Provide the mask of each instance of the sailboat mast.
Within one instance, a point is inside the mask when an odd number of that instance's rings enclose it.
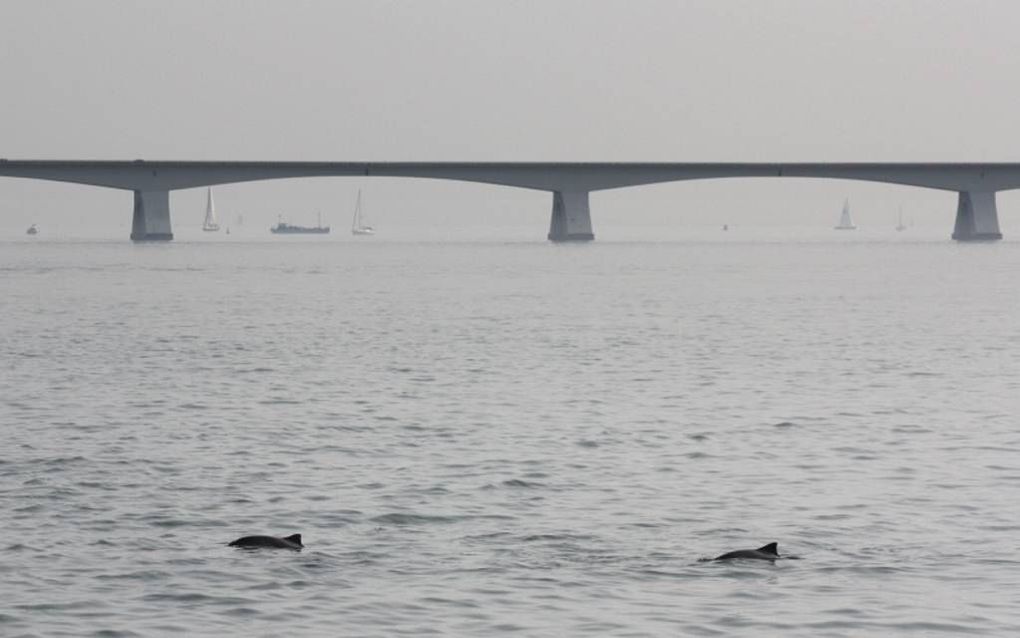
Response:
[[[361,224],[360,220],[361,204],[361,200],[362,194],[360,188],[358,191],[354,216],[352,222],[352,231],[357,230]]]

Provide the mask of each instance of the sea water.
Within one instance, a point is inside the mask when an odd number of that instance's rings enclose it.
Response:
[[[0,245],[0,632],[3,636],[296,635],[349,636],[701,636],[1011,635],[1020,632],[1020,398],[1019,243],[964,245],[937,239],[837,237],[829,233],[809,241],[728,239],[552,245],[542,241],[425,243],[297,238],[292,241],[188,241],[137,246],[127,241],[10,241]],[[304,536],[304,551],[243,551],[225,545],[239,535],[297,533]],[[798,561],[715,563],[699,559],[772,541]]]

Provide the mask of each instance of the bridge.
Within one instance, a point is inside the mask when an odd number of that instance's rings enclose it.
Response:
[[[552,194],[552,211],[548,239],[556,242],[594,240],[588,195],[593,191],[683,180],[746,177],[788,177],[862,180],[958,192],[957,216],[952,238],[961,241],[1001,240],[996,203],[997,191],[1020,188],[1020,163],[593,163],[551,162],[322,162],[278,161],[190,161],[14,160],[0,159],[0,176],[60,181],[133,191],[134,205],[131,239],[137,241],[169,240],[173,238],[168,193],[173,190],[258,180],[322,176],[383,176],[458,180],[547,191]]]

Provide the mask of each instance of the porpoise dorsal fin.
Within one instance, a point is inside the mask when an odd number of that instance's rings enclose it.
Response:
[[[777,542],[773,542],[759,548],[756,551],[767,554],[775,555],[778,556],[778,551]]]
[[[292,534],[292,535],[285,537],[284,540],[291,542],[300,546],[303,546],[301,534]]]

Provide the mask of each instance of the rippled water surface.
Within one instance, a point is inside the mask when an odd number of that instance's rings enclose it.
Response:
[[[0,550],[0,635],[241,635],[674,636],[1016,635],[1020,630],[1020,249],[1020,244],[959,245],[946,241],[870,241],[611,243],[563,247],[539,243],[390,243],[369,241],[177,242],[166,245],[21,241],[0,245]],[[697,559],[772,541],[801,559],[755,564],[701,562]],[[243,551],[225,545],[241,534],[304,534],[305,551]]]

